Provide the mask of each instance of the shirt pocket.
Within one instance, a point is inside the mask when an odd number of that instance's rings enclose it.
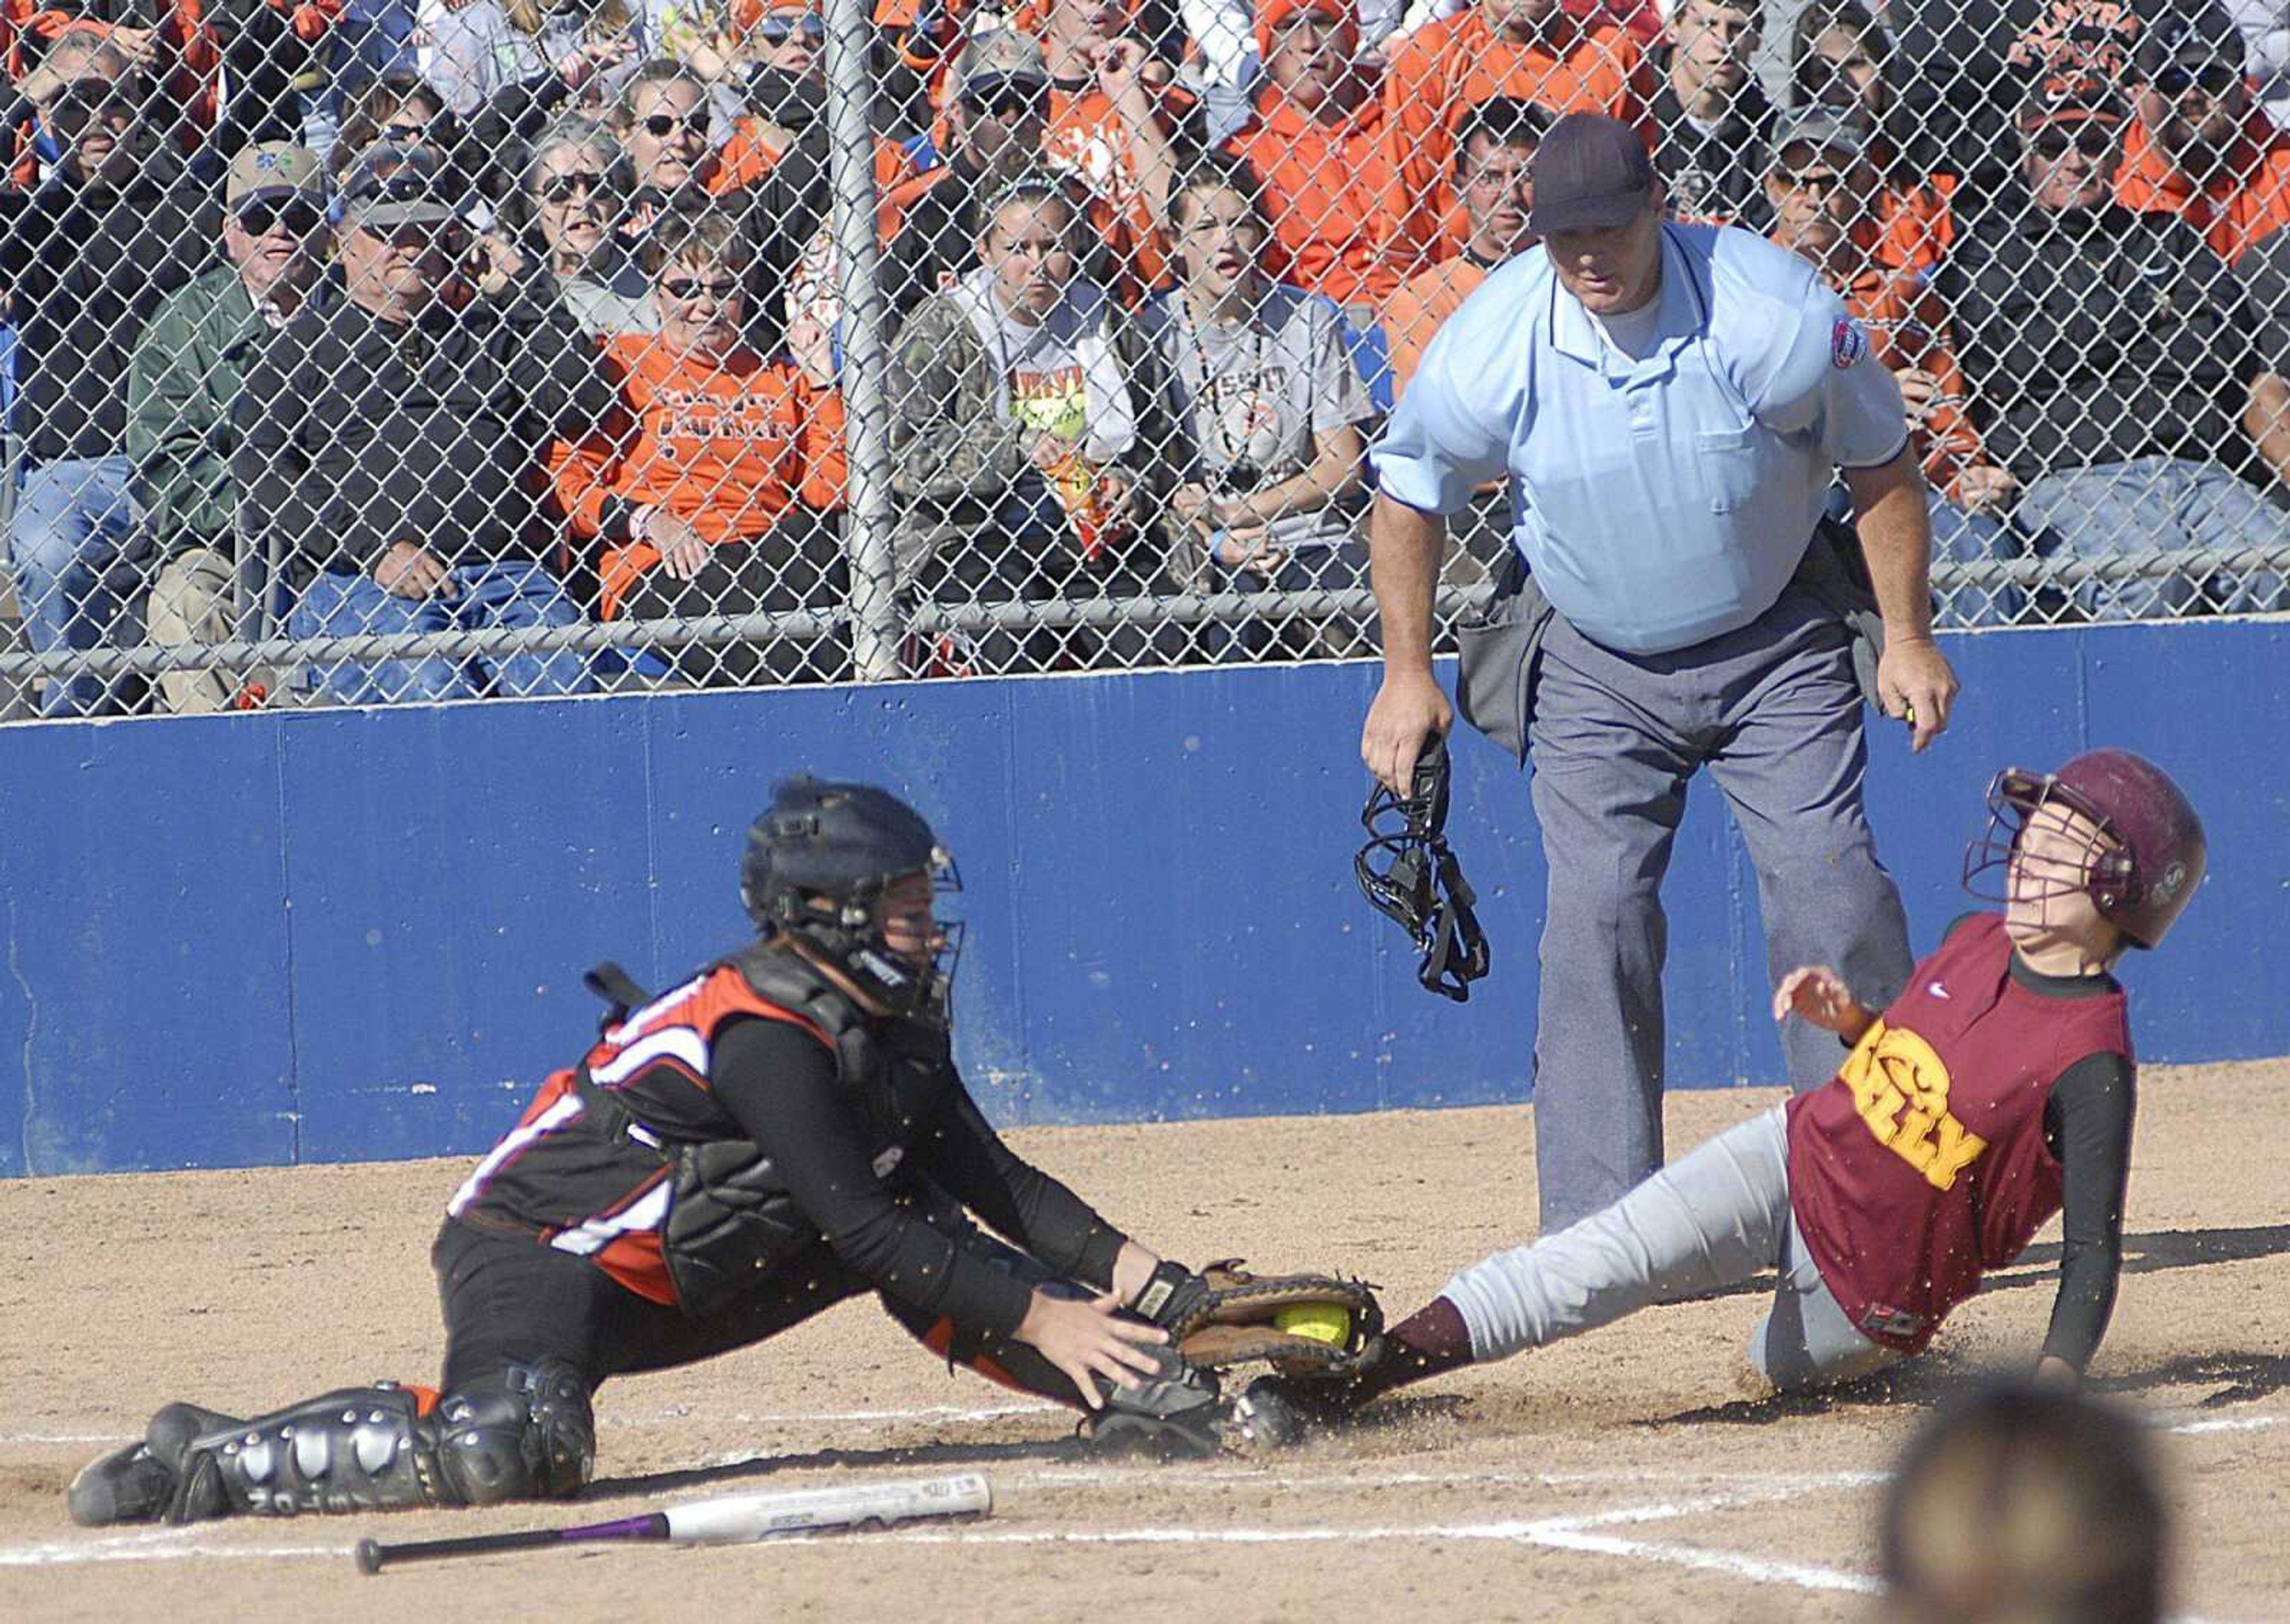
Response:
[[[1693,436],[1698,476],[1714,512],[1729,513],[1748,506],[1756,494],[1759,460],[1753,428],[1741,429],[1702,431]]]

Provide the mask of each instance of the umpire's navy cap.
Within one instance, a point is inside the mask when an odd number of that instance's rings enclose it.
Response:
[[[1616,228],[1628,224],[1648,207],[1653,172],[1650,156],[1637,132],[1629,124],[1604,115],[1577,111],[1560,118],[1542,138],[1532,163],[1533,196],[1529,228],[1541,237],[1558,232]]]

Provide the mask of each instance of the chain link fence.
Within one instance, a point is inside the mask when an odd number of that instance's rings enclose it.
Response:
[[[1930,493],[1939,624],[1990,627],[2278,610],[2290,569],[2290,5],[2047,0],[1033,0],[1012,12],[939,0],[92,0],[0,20],[11,92],[0,205],[8,606],[0,700],[10,717],[1099,669],[1364,655],[1375,646],[1365,544],[1371,443],[1437,329],[1502,260],[1530,252],[1531,159],[1557,116],[1594,108],[1643,129],[1676,219],[1756,230],[1813,260],[1900,383]],[[1487,489],[1451,522],[1442,626],[1477,611],[1509,555],[1513,490]]]

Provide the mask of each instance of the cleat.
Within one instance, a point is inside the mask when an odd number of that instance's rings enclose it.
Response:
[[[199,1475],[191,1471],[190,1449],[196,1437],[241,1424],[236,1419],[188,1404],[167,1404],[154,1415],[142,1441],[124,1446],[87,1466],[74,1479],[68,1494],[70,1515],[80,1525],[96,1527],[124,1524],[187,1520],[186,1481]]]
[[[152,1454],[142,1442],[126,1445],[82,1468],[70,1484],[68,1496],[69,1514],[76,1524],[88,1528],[159,1521],[174,1496],[178,1480],[176,1473]]]
[[[1309,1384],[1277,1377],[1261,1377],[1254,1380],[1233,1401],[1222,1428],[1226,1447],[1242,1454],[1280,1452],[1343,1428],[1350,1420],[1354,1406],[1341,1396],[1342,1384],[1324,1382]]]

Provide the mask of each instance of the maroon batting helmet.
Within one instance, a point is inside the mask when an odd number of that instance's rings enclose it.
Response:
[[[1991,870],[2001,874],[2030,815],[2046,804],[2059,804],[2089,820],[2098,830],[2080,884],[2062,884],[2062,892],[2086,891],[2102,914],[2135,945],[2151,949],[2161,942],[2204,877],[2207,848],[2199,819],[2182,790],[2161,767],[2126,749],[2100,748],[2079,755],[2049,775],[2009,767],[1997,775],[1986,794],[1990,820],[1984,834],[1966,849],[1965,889],[1988,900],[2007,900],[2007,890],[1982,890],[1975,882]]]

